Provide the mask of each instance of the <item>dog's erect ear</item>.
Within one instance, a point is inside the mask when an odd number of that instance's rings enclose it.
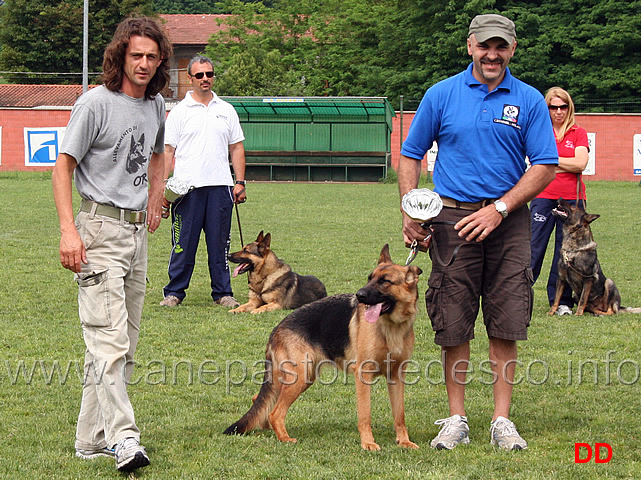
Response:
[[[419,279],[419,275],[423,273],[421,269],[419,267],[415,266],[409,266],[408,269],[405,280],[407,284],[415,284],[417,283]]]
[[[258,243],[258,248],[259,254],[263,255],[269,250],[271,238],[271,234],[269,233],[263,236],[263,232],[261,230],[261,239]]]
[[[260,243],[263,239],[263,231],[261,230],[256,239],[256,242]]]
[[[381,251],[380,256],[378,262],[378,264],[387,263],[392,263],[392,261],[389,252],[389,245],[385,244]]]
[[[595,220],[601,217],[597,214],[585,214],[583,218],[587,224],[589,224],[593,222]]]

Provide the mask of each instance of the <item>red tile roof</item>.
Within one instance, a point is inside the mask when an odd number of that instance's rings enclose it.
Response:
[[[44,106],[72,106],[82,93],[82,85],[36,85],[0,84],[0,107],[29,108]],[[231,15],[178,14],[176,15],[160,15],[166,22],[165,27],[173,45],[207,45],[210,35],[227,27],[223,25],[218,25],[218,20],[223,21]],[[95,84],[88,87],[93,88]]]
[[[214,33],[227,28],[224,24],[225,19],[231,15],[195,14],[167,14],[159,16],[166,21],[164,24],[168,35],[173,45],[207,45],[210,36]],[[221,26],[217,23],[222,22]]]
[[[9,84],[0,84],[0,107],[4,107],[29,108],[41,106],[72,106],[76,100],[82,93],[82,85],[31,85]],[[93,88],[96,85],[90,85],[89,88]]]

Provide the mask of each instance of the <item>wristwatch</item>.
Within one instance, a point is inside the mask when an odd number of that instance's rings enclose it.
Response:
[[[505,219],[508,215],[507,205],[502,201],[497,199],[494,203],[496,209],[502,216]]]
[[[236,184],[245,186],[246,185],[246,181],[244,180],[236,180],[235,183]]]

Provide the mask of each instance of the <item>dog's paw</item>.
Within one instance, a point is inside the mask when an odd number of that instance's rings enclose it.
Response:
[[[297,443],[297,439],[296,438],[286,437],[282,437],[284,438],[279,438],[278,440],[285,443]]]
[[[241,305],[235,308],[228,311],[228,313],[235,313],[233,314],[239,313],[252,312],[253,307],[251,305],[247,304],[241,304]]]
[[[268,304],[264,304],[257,308],[251,311],[250,313],[254,314],[258,314],[272,311],[282,309],[282,308],[279,304],[275,303],[266,303]]]
[[[400,447],[412,449],[419,449],[419,446],[416,444],[408,440],[407,441],[401,442],[397,442],[397,443]]]
[[[377,444],[374,442],[363,442],[362,444],[361,442],[361,446],[364,450],[371,451],[380,451],[381,447]]]

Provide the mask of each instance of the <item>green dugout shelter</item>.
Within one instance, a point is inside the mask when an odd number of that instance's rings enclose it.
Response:
[[[251,180],[278,181],[333,181],[374,182],[386,177],[390,161],[392,122],[395,112],[385,97],[221,97],[234,106],[239,116],[246,139],[244,143],[246,155],[246,179]]]

